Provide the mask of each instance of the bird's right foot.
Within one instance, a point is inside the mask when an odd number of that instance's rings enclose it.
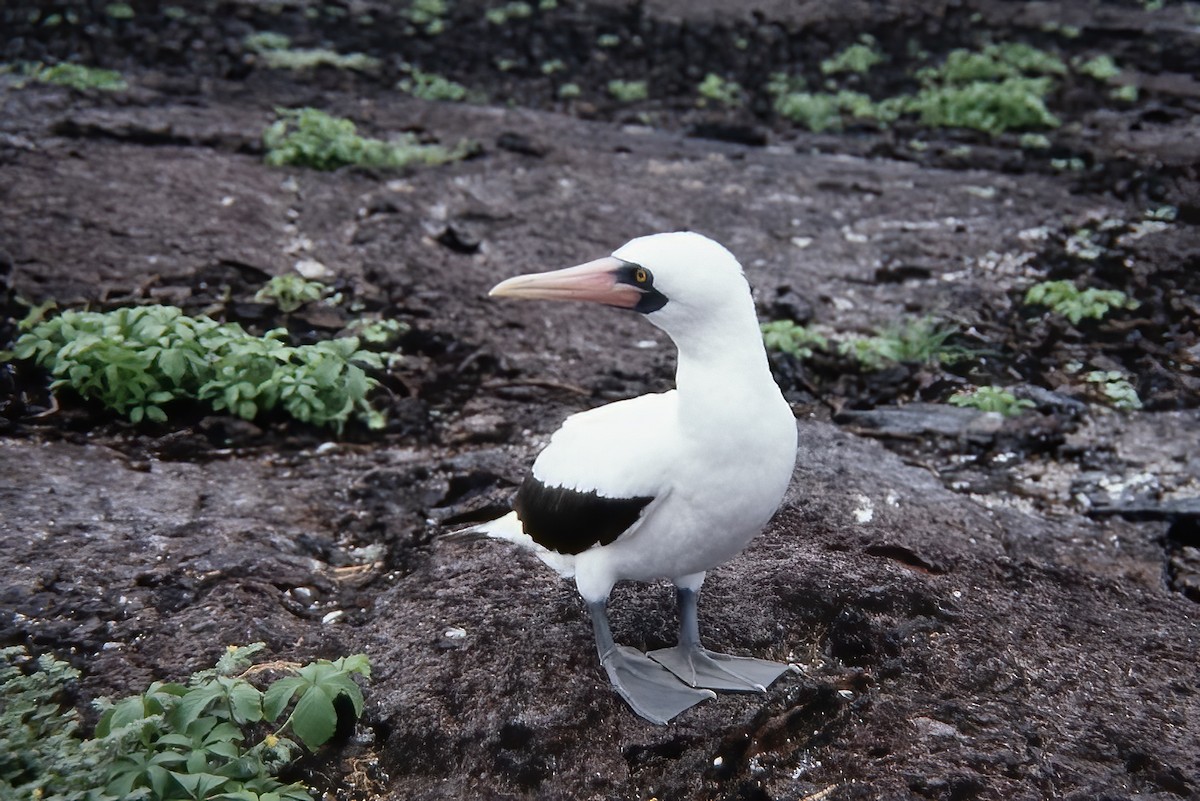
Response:
[[[635,649],[625,646],[614,646],[601,660],[614,688],[638,715],[656,724],[665,724],[679,714],[702,701],[717,697],[712,691],[688,687],[667,669]]]

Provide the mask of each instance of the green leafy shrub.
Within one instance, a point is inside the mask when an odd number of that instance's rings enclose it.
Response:
[[[975,81],[963,85],[945,84],[927,85],[900,104],[905,112],[916,114],[922,124],[934,127],[953,127],[974,129],[995,135],[1012,129],[1055,128],[1062,122],[1048,110],[1044,100],[1051,86],[1049,78],[1008,77],[1001,81]]]
[[[65,687],[79,678],[79,671],[45,654],[38,659],[35,670],[23,646],[0,649],[0,799],[86,799],[88,791],[104,785],[103,751],[79,736],[79,716],[75,710],[63,705]]]
[[[322,300],[331,294],[332,290],[319,281],[309,280],[298,274],[286,274],[272,277],[267,284],[256,292],[254,299],[259,302],[273,302],[282,312],[291,313],[308,303]]]
[[[1068,280],[1042,282],[1029,288],[1025,297],[1025,303],[1029,305],[1039,305],[1048,307],[1054,312],[1065,317],[1074,325],[1085,319],[1101,320],[1114,308],[1136,309],[1139,304],[1119,290],[1104,290],[1089,288],[1081,291],[1074,283]]]
[[[1135,387],[1130,383],[1127,377],[1118,371],[1091,371],[1084,377],[1087,382],[1098,385],[1101,392],[1111,405],[1118,409],[1129,411],[1140,410],[1143,406]]]
[[[1121,74],[1121,70],[1112,57],[1107,54],[1103,54],[1078,63],[1074,66],[1077,72],[1102,82],[1107,82]]]
[[[1009,130],[1055,128],[1062,123],[1047,108],[1045,99],[1052,87],[1052,78],[1066,73],[1066,66],[1057,56],[1023,44],[988,45],[982,51],[952,50],[941,65],[922,68],[914,74],[921,85],[915,92],[877,100],[854,91],[806,92],[802,82],[784,75],[773,76],[766,89],[774,98],[775,113],[818,131],[840,129],[847,118],[884,126],[903,116],[915,116],[926,126],[971,128],[995,135]],[[873,42],[856,45],[822,64],[823,73],[864,72],[883,57],[873,49]]]
[[[1055,55],[1031,46],[1020,43],[987,44],[981,51],[957,49],[950,52],[941,65],[920,70],[915,74],[923,83],[961,85],[984,81],[1002,81],[1012,78],[1033,75],[1047,76],[1067,74],[1066,64]]]
[[[885,123],[892,121],[898,116],[898,109],[894,103],[876,103],[866,94],[845,90],[834,93],[812,93],[791,88],[796,85],[784,76],[776,76],[767,89],[775,95],[774,107],[777,114],[800,124],[817,133],[827,130],[841,130],[846,119]]]
[[[318,48],[311,49],[291,47],[291,40],[286,35],[268,31],[249,34],[243,40],[243,45],[249,50],[255,53],[267,67],[274,69],[304,70],[321,66],[362,71],[370,71],[379,67],[379,60],[361,53],[341,54],[331,50]]]
[[[126,20],[133,19],[135,15],[134,10],[131,5],[125,2],[116,2],[105,5],[105,15],[114,20]]]
[[[34,81],[68,87],[80,91],[96,90],[103,91],[123,91],[129,86],[119,72],[65,62],[61,62],[49,67],[39,64],[34,64],[26,67],[26,72]]]
[[[488,9],[485,13],[485,17],[489,23],[496,25],[503,25],[513,19],[522,19],[530,17],[534,10],[529,3],[517,0],[495,8]]]
[[[265,647],[260,642],[246,647],[230,646],[214,668],[195,673],[186,684],[155,682],[143,693],[113,703],[101,700],[97,705],[103,710],[92,740],[79,737],[76,711],[64,708],[54,698],[78,673],[62,663],[43,656],[38,673],[25,673],[13,665],[24,649],[12,648],[1,651],[0,742],[8,746],[0,754],[0,789],[22,792],[11,797],[65,801],[119,801],[135,798],[163,801],[182,799],[225,799],[229,801],[311,801],[312,794],[300,783],[283,784],[276,776],[293,761],[300,747],[289,738],[294,734],[310,751],[330,740],[338,721],[334,701],[340,696],[349,700],[356,717],[361,715],[364,698],[354,677],[370,678],[368,657],[361,654],[299,666],[272,664],[292,674],[270,683],[264,692],[249,681],[250,657]]]
[[[429,35],[437,35],[445,31],[446,19],[449,12],[449,4],[444,0],[413,0],[408,9],[404,12],[409,21]]]
[[[350,337],[301,346],[285,345],[286,329],[276,329],[261,337],[250,336],[237,323],[219,323],[207,317],[190,317],[171,305],[119,309],[105,313],[69,311],[35,325],[18,339],[13,351],[16,358],[32,359],[49,370],[53,378],[51,389],[70,387],[84,397],[94,399],[136,423],[143,420],[166,421],[165,405],[180,399],[196,400],[246,419],[279,407],[301,422],[333,426],[338,432],[353,415],[374,428],[384,425],[383,416],[369,405],[365,397],[378,383],[360,367],[382,367],[381,355],[359,349],[359,339]]]
[[[409,76],[399,81],[397,88],[418,98],[431,101],[444,101],[459,102],[467,99],[469,92],[465,86],[439,75],[422,71],[411,66],[408,70]]]
[[[267,164],[274,166],[292,165],[324,170],[330,170],[349,165],[383,168],[401,168],[413,165],[434,166],[466,158],[474,147],[465,141],[452,148],[420,143],[414,134],[405,134],[390,141],[360,137],[352,120],[332,116],[316,109],[277,109],[279,119],[267,128],[263,136]]]
[[[736,81],[728,80],[715,73],[708,73],[703,81],[698,85],[697,89],[703,101],[712,101],[728,107],[734,107],[739,106],[743,103],[744,95],[742,88]]]
[[[790,320],[778,320],[761,324],[765,347],[770,350],[775,350],[804,359],[812,356],[814,346],[823,349],[828,348],[828,341],[824,336]]]
[[[608,82],[607,87],[608,93],[614,98],[622,102],[634,102],[647,99],[649,95],[647,80],[633,80],[613,79]]]
[[[990,385],[957,392],[950,396],[949,401],[954,406],[975,408],[981,411],[999,413],[1006,417],[1018,416],[1027,408],[1031,408],[1035,406],[1034,402],[1027,399],[1018,399],[1010,392],[998,386]]]
[[[863,36],[861,42],[848,47],[833,57],[822,61],[820,66],[822,73],[828,75],[842,73],[866,74],[871,68],[884,60],[884,56],[878,51],[874,38],[869,36]]]
[[[842,353],[852,357],[868,370],[879,370],[890,364],[904,363],[931,364],[943,363],[951,364],[971,355],[971,350],[948,343],[949,339],[958,333],[957,329],[927,317],[903,322],[883,330],[878,335],[844,341],[839,347]]]

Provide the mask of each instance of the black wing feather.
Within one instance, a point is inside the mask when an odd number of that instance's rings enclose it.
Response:
[[[543,547],[564,554],[578,554],[597,544],[606,545],[612,542],[636,521],[646,506],[652,501],[653,497],[613,498],[604,497],[595,492],[548,486],[538,481],[532,474],[527,476],[519,489],[513,504],[526,534]]]

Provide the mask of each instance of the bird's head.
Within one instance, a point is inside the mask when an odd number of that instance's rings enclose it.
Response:
[[[503,281],[490,291],[490,296],[559,300],[583,300],[641,312],[657,325],[668,330],[688,321],[710,319],[731,306],[741,306],[734,298],[749,300],[749,291],[739,263],[727,249],[707,237],[691,232],[673,232],[641,237],[630,241],[609,256],[574,267],[549,272],[520,275]]]

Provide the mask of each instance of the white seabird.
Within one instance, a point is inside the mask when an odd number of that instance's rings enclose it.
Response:
[[[491,296],[596,302],[639,312],[669,335],[679,350],[675,390],[620,401],[570,416],[537,458],[508,515],[476,527],[473,531],[519,543],[566,577],[573,577],[590,613],[600,660],[616,690],[641,717],[661,724],[717,691],[761,691],[788,669],[787,665],[711,652],[700,645],[696,600],[707,571],[734,557],[757,535],[779,506],[793,472],[797,442],[795,418],[771,375],[748,284],[735,257],[721,245],[697,233],[677,232],[636,238],[607,257],[568,269],[513,277],[492,288]],[[679,645],[646,654],[614,643],[606,613],[607,598],[617,580],[651,581],[666,577],[676,585],[680,620]]]

